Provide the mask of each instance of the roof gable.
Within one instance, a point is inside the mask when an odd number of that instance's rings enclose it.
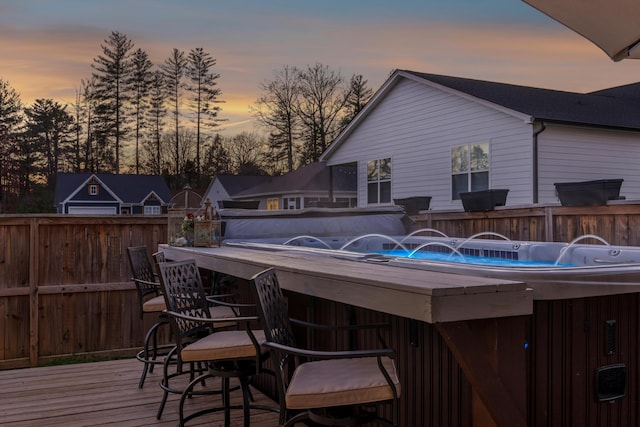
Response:
[[[205,194],[209,194],[214,182],[218,181],[221,186],[226,190],[230,197],[232,197],[252,187],[254,187],[266,181],[270,181],[273,177],[262,175],[243,175],[217,174],[212,180]]]
[[[640,83],[622,86],[584,94],[523,86],[479,80],[402,70],[396,70],[389,79],[385,82],[359,114],[349,124],[321,156],[320,161],[326,161],[364,119],[402,79],[410,79],[461,96],[473,102],[478,102],[530,122],[537,120],[558,122],[589,126],[596,126],[636,130],[640,130]]]
[[[114,199],[126,204],[141,204],[153,194],[164,204],[168,203],[171,198],[171,193],[163,177],[158,175],[109,174],[58,173],[56,181],[56,204],[62,203],[77,194],[93,179],[97,181],[102,187],[112,195]]]
[[[405,72],[429,82],[433,82],[471,96],[521,113],[530,116],[534,119],[589,125],[634,129],[640,129],[640,103],[629,102],[631,98],[620,96],[636,86],[619,87],[616,91],[604,91],[588,93],[577,93],[463,78],[407,71]]]

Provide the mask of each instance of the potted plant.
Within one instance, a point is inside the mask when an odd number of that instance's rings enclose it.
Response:
[[[420,211],[429,209],[431,197],[429,196],[418,196],[414,197],[394,199],[394,204],[403,206],[407,214],[416,214]]]

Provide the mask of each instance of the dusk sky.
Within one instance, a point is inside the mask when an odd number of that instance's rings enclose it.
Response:
[[[18,92],[24,104],[29,105],[37,98],[50,98],[63,104],[73,102],[80,80],[91,76],[93,59],[102,53],[100,46],[113,30],[123,33],[139,48],[145,50],[156,65],[165,61],[174,47],[187,52],[200,46],[217,60],[215,71],[222,75],[217,83],[222,91],[221,117],[227,120],[225,133],[233,134],[240,130],[252,130],[249,109],[258,96],[260,82],[271,79],[274,71],[286,65],[301,67],[321,63],[349,78],[354,73],[363,75],[372,89],[377,90],[393,70],[397,68],[570,91],[585,92],[640,81],[640,61],[630,60],[614,63],[596,46],[519,0],[322,0],[246,0],[107,0],[0,0],[0,77]]]

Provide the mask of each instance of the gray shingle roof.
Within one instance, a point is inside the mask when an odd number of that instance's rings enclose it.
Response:
[[[219,174],[215,177],[220,182],[224,188],[229,194],[232,197],[248,189],[269,181],[271,180],[272,176],[254,175],[241,175]]]
[[[163,177],[155,175],[105,174],[99,173],[95,174],[85,173],[58,173],[56,180],[56,194],[55,199],[56,205],[61,202],[92,176],[94,175],[101,181],[125,203],[142,203],[152,190],[164,203],[168,203],[171,199],[172,195]]]
[[[329,176],[330,170],[324,162],[316,162],[302,167],[296,170],[280,176],[271,177],[271,179],[256,186],[246,189],[235,196],[247,197],[274,194],[281,194],[307,192],[322,191],[327,191],[329,188]],[[334,176],[333,187],[335,191],[357,191],[357,185],[355,173],[347,167],[334,168]]]
[[[404,72],[449,88],[530,116],[535,119],[586,125],[634,129],[640,129],[640,83],[631,84],[589,93],[577,93],[538,88],[449,76],[400,70]]]

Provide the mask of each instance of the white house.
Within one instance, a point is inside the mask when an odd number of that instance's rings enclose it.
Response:
[[[359,207],[392,204],[394,199],[416,196],[430,196],[432,210],[462,209],[459,192],[489,189],[509,189],[506,206],[515,206],[559,203],[554,183],[596,180],[623,179],[620,195],[628,199],[640,199],[640,83],[583,94],[543,89],[402,70],[396,70],[320,158],[330,166],[356,164]]]
[[[294,171],[278,176],[246,176],[218,175],[214,177],[202,200],[209,198],[213,204],[222,207],[227,202],[255,202],[260,210],[279,210],[300,209],[313,206],[332,206],[355,207],[357,203],[356,198],[356,185],[355,168],[350,165],[343,165],[331,169],[323,162],[316,162],[302,167]]]
[[[211,181],[202,199],[203,201],[209,199],[214,207],[220,208],[222,204],[226,201],[235,199],[236,195],[249,188],[253,187],[270,180],[270,176],[250,175],[241,175],[217,174]]]

